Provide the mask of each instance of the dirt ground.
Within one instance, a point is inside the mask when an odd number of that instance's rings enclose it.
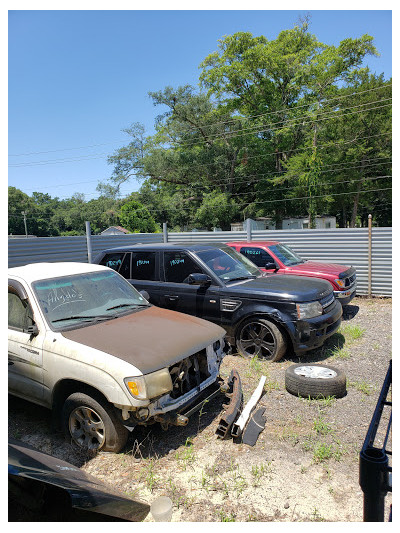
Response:
[[[214,399],[183,428],[172,428],[166,433],[158,425],[133,431],[124,452],[118,454],[100,453],[90,457],[78,451],[52,430],[50,414],[47,410],[13,397],[9,398],[9,436],[27,442],[42,451],[68,461],[132,497],[150,503],[160,495],[168,495],[173,502],[172,522],[216,522],[223,521],[250,522],[306,522],[314,521],[360,522],[363,518],[363,494],[359,485],[359,455],[391,357],[391,300],[355,298],[347,308],[341,328],[322,348],[312,351],[300,359],[292,355],[274,364],[247,360],[235,355],[226,356],[221,369],[221,375],[227,379],[232,368],[237,369],[241,377],[245,401],[249,399],[262,374],[266,376],[266,384],[259,405],[266,407],[266,425],[254,447],[219,439],[214,435],[222,412],[223,398]],[[286,367],[299,362],[327,363],[344,371],[347,377],[347,395],[340,399],[313,400],[297,398],[286,391],[284,380]],[[386,498],[386,521],[390,510],[391,497],[391,492]],[[153,522],[150,513],[145,521]]]

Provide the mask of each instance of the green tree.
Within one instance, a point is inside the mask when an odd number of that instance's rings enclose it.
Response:
[[[160,229],[146,207],[144,207],[141,203],[134,199],[130,199],[120,207],[120,220],[122,225],[131,232],[148,233],[154,233],[160,231]]]

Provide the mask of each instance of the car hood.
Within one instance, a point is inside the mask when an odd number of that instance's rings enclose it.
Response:
[[[145,374],[167,367],[201,350],[224,336],[225,332],[220,326],[196,317],[152,306],[145,309],[118,318],[76,329],[62,332],[65,338],[117,357],[133,365]]]
[[[269,301],[302,302],[314,301],[324,298],[332,292],[332,287],[328,281],[298,276],[290,276],[269,275],[228,285],[231,296],[236,296],[259,299],[264,298]]]
[[[286,269],[296,273],[305,275],[309,274],[313,275],[318,274],[325,274],[334,276],[338,277],[341,272],[347,271],[349,267],[337,264],[310,261],[306,261],[300,264],[291,266]]]

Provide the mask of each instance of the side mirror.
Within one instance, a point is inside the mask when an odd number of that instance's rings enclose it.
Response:
[[[211,284],[211,280],[209,276],[205,274],[201,273],[193,273],[188,276],[188,283],[190,284],[194,284],[202,286],[210,285]]]
[[[149,301],[150,297],[147,291],[143,290],[139,291],[140,295],[141,294],[147,301]]]
[[[276,270],[277,268],[277,267],[275,263],[276,262],[268,262],[266,263],[264,268],[267,270],[273,270],[271,269]]]
[[[36,324],[34,322],[34,324],[28,327],[27,329],[27,333],[34,337],[38,335],[39,334],[39,330]]]

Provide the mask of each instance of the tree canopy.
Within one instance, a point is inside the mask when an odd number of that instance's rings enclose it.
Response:
[[[147,136],[143,125],[134,122],[124,130],[130,141],[108,157],[108,162],[113,168],[110,181],[98,185],[100,197],[87,203],[78,193],[66,201],[36,193],[29,197],[17,189],[10,187],[10,226],[14,233],[24,233],[22,211],[28,213],[29,232],[41,235],[71,234],[84,231],[84,220],[90,220],[95,234],[111,225],[120,224],[133,231],[158,231],[164,221],[173,230],[229,228],[231,223],[250,217],[272,217],[278,225],[285,217],[308,216],[312,228],[316,215],[333,215],[341,227],[366,225],[370,212],[376,225],[391,226],[391,81],[365,67],[368,56],[378,54],[371,35],[344,39],[337,46],[321,43],[309,30],[309,21],[305,20],[282,32],[273,40],[242,31],[218,40],[217,49],[201,62],[198,88],[186,85],[175,88],[169,86],[148,94],[160,112],[155,121],[155,133]],[[134,177],[141,182],[140,190],[123,199],[119,198],[120,185]]]

